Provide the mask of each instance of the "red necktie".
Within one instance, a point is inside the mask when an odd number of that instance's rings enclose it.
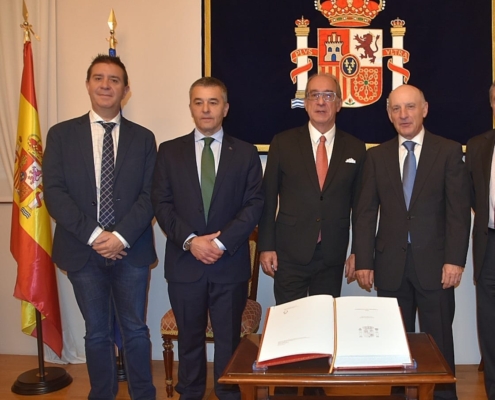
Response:
[[[316,157],[316,166],[319,184],[321,189],[323,189],[324,182],[327,174],[328,168],[328,160],[327,153],[325,145],[326,139],[324,135],[321,135],[319,143],[317,148]]]
[[[319,184],[322,191],[323,187],[327,173],[328,169],[328,158],[326,149],[325,145],[326,139],[324,135],[322,135],[319,142],[316,153],[316,166]],[[317,241],[317,243],[321,242],[321,230],[320,230]]]

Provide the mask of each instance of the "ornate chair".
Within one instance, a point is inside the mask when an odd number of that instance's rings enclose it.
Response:
[[[258,229],[256,228],[251,234],[249,239],[251,263],[251,278],[249,282],[247,303],[242,316],[241,337],[251,333],[255,333],[259,327],[262,311],[261,305],[256,301],[258,285],[259,271],[259,255],[257,247],[258,239]],[[174,314],[172,308],[165,313],[161,320],[161,333],[163,341],[163,353],[165,373],[167,397],[173,397],[173,362],[174,356],[172,340],[177,340],[178,336],[178,330]],[[208,323],[205,334],[205,342],[213,342],[213,332],[210,319],[208,317]]]

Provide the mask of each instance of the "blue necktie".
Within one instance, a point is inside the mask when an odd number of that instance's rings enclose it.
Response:
[[[416,173],[416,158],[414,152],[415,143],[411,141],[405,141],[403,144],[406,148],[408,152],[404,161],[403,170],[403,189],[406,207],[409,211],[410,202],[413,190]]]
[[[104,127],[105,131],[103,143],[100,184],[100,206],[99,221],[102,227],[107,228],[115,224],[115,215],[113,201],[114,166],[114,149],[112,133],[115,123],[106,123],[102,121],[98,122]]]

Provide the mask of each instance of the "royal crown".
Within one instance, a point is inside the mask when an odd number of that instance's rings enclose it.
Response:
[[[309,20],[304,18],[304,16],[300,17],[302,18],[296,20],[295,23],[298,27],[308,27],[310,22]]]
[[[395,19],[390,22],[392,27],[395,28],[403,28],[405,25],[405,21],[398,18]]]
[[[353,27],[368,26],[371,22],[385,7],[385,0],[315,0],[315,8],[323,14],[329,21],[330,25],[335,26]]]

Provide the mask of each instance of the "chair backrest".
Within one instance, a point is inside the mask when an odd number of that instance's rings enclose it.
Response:
[[[260,265],[258,247],[258,227],[255,227],[249,238],[250,255],[251,267],[251,279],[249,280],[248,293],[248,298],[254,301],[256,301],[257,296],[258,284]]]

